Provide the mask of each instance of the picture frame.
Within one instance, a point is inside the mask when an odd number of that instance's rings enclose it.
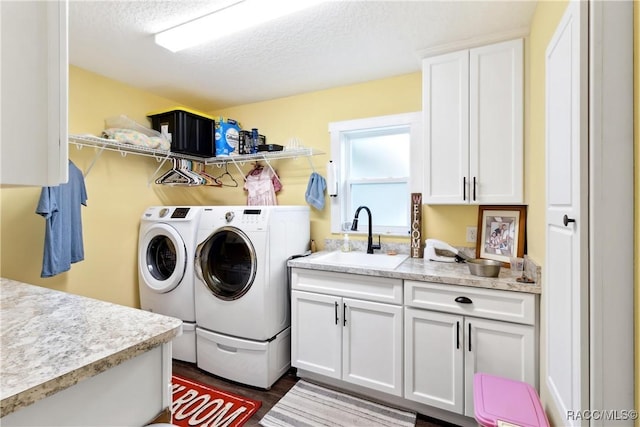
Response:
[[[509,266],[511,257],[516,257],[522,258],[524,254],[526,233],[526,205],[509,206],[495,205],[480,205],[478,212],[478,233],[476,245],[476,257],[500,261]]]

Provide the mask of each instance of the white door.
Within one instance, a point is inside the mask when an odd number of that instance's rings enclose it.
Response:
[[[480,372],[526,382],[535,387],[537,386],[535,363],[536,363],[534,330],[534,326],[476,318],[465,318],[464,330],[466,339],[465,343],[464,370],[465,395],[464,414],[470,417],[474,417],[473,392],[473,378],[475,373]]]
[[[472,203],[488,204],[495,203],[522,203],[523,199],[523,39],[518,39],[472,49],[469,53],[469,170],[468,197]]]
[[[343,379],[349,382],[398,396],[402,396],[403,387],[402,376],[403,369],[402,350],[402,307],[394,305],[343,298]]]
[[[342,303],[341,298],[332,296],[298,291],[294,290],[292,294],[291,331],[291,363],[294,367],[338,379],[341,379],[342,337],[343,322],[342,315]]]
[[[405,398],[425,404],[461,414],[463,413],[463,386],[464,325],[462,316],[423,310],[419,310],[406,307],[405,312]]]
[[[469,58],[468,49],[440,56],[424,59],[423,64],[423,109],[425,140],[425,165],[423,193],[425,203],[461,204],[469,202],[468,186],[469,148],[469,108]]]
[[[587,127],[587,2],[571,1],[546,51],[546,252],[544,290],[546,313],[546,382],[559,413],[565,414],[589,408],[588,277],[587,154],[588,150]],[[579,420],[563,420],[570,425],[581,425]]]

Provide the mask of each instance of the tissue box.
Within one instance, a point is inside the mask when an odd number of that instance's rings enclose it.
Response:
[[[199,157],[214,157],[216,154],[215,139],[215,120],[211,117],[205,114],[184,108],[176,108],[171,110],[151,113],[147,115],[151,120],[153,129],[157,130],[171,141],[171,151],[173,152],[191,155]]]

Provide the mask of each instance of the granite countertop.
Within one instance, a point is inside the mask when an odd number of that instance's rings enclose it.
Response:
[[[394,269],[377,268],[330,264],[322,262],[322,255],[329,253],[321,250],[306,257],[296,258],[287,262],[289,267],[358,274],[383,277],[396,278],[407,280],[423,281],[435,283],[467,286],[540,294],[541,290],[539,277],[536,283],[522,283],[515,281],[520,275],[513,272],[508,268],[502,268],[498,278],[479,277],[470,274],[468,267],[464,264],[429,261],[421,258],[408,258]]]
[[[0,336],[1,342],[0,363],[0,416],[4,416],[115,366],[172,339],[181,333],[182,321],[178,319],[50,289],[1,278],[0,283]]]

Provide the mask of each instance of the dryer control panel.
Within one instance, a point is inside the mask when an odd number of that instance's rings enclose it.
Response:
[[[265,230],[267,226],[268,216],[268,211],[261,209],[250,208],[248,209],[239,209],[229,210],[224,213],[224,219],[227,225],[232,225],[241,228],[246,231],[252,230],[257,231]]]

